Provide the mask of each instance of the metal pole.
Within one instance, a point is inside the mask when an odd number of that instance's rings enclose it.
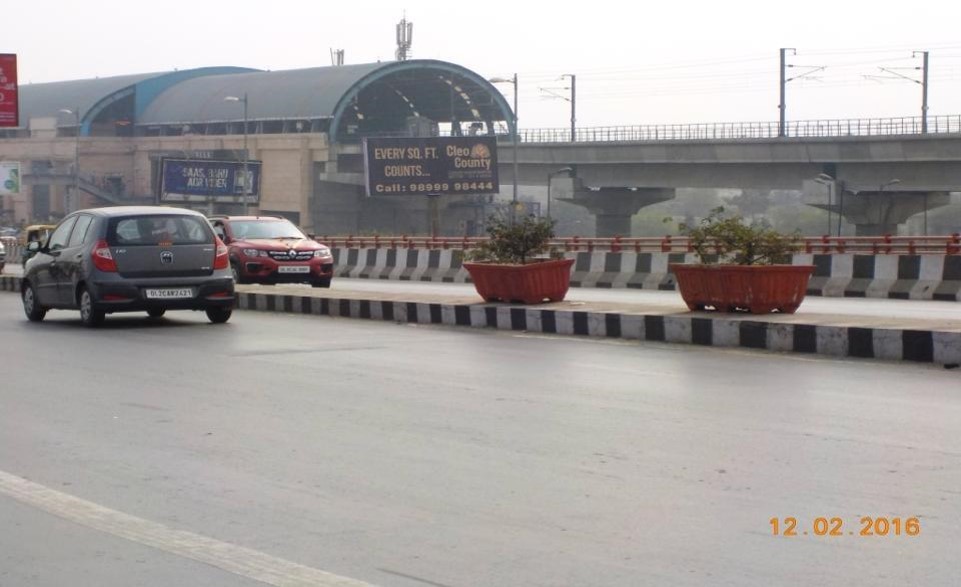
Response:
[[[514,95],[513,112],[513,190],[512,197],[511,220],[513,224],[515,218],[518,201],[518,77],[516,72],[513,76]]]
[[[80,144],[81,124],[79,112],[79,106],[74,111],[76,122],[75,155],[74,166],[74,179],[73,192],[69,208],[75,208],[79,203],[79,152]],[[71,212],[74,210],[68,209],[67,212]]]
[[[785,47],[780,49],[780,92],[779,117],[778,136],[782,137],[786,136],[786,130],[785,128],[786,120],[786,51]]]
[[[829,237],[831,233],[832,221],[832,211],[831,209],[833,201],[833,187],[832,183],[827,183],[826,186],[828,189],[828,221],[827,234]]]
[[[923,71],[922,94],[922,133],[925,134],[928,132],[927,118],[928,108],[928,76],[929,70],[928,66],[929,62],[929,51],[923,51]]]
[[[551,218],[551,185],[552,181],[553,173],[548,173],[547,208],[547,218],[550,222]]]
[[[576,139],[576,75],[570,73],[571,83],[571,136],[570,141],[575,143]]]
[[[844,188],[844,184],[839,181],[838,180],[838,184],[840,184],[840,189],[838,193],[839,199],[839,208],[837,226],[837,236],[840,237],[841,235],[841,228],[843,216],[843,210]]]
[[[248,215],[249,211],[249,206],[248,202],[250,191],[250,187],[248,143],[248,93],[245,91],[243,100],[244,106],[244,174],[243,207],[244,215]]]

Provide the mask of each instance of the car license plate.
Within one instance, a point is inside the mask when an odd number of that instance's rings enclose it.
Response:
[[[145,290],[145,294],[148,299],[185,299],[193,297],[193,292],[191,288],[166,288],[164,289],[149,289]]]
[[[310,269],[310,266],[281,266],[277,269],[279,273],[309,273]]]

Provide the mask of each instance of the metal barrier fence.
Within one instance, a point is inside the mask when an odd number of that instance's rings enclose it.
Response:
[[[961,255],[961,234],[955,233],[947,236],[900,236],[856,237],[803,237],[798,239],[799,250],[809,254],[843,254],[847,253],[912,255],[921,254]],[[588,238],[574,237],[553,239],[550,243],[551,250],[561,252],[639,252],[686,253],[694,252],[690,241],[687,237],[665,236],[661,237],[605,238]],[[481,237],[427,237],[405,236],[318,236],[316,240],[332,247],[357,248],[388,248],[442,250],[466,250],[477,246],[488,239]]]
[[[575,142],[646,142],[661,141],[770,139],[779,137],[779,122],[733,122],[728,123],[678,124],[629,126],[584,127],[575,130]],[[786,136],[790,138],[814,138],[922,135],[923,122],[921,117],[901,117],[897,118],[838,119],[790,121],[786,123]],[[570,128],[548,128],[544,129],[521,129],[518,134],[519,141],[527,143],[565,143],[571,140]],[[928,116],[927,125],[927,134],[961,134],[961,115]],[[503,134],[504,140],[509,140],[510,134]]]

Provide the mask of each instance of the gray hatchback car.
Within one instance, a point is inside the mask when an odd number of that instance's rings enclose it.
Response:
[[[111,207],[78,211],[65,217],[44,243],[34,242],[28,248],[36,254],[26,263],[21,289],[24,311],[30,321],[41,321],[49,309],[79,309],[83,324],[91,327],[99,325],[107,313],[144,311],[151,317],[160,317],[168,310],[181,309],[204,310],[212,323],[224,323],[230,318],[235,298],[228,249],[216,236],[203,215],[186,209],[166,207]]]

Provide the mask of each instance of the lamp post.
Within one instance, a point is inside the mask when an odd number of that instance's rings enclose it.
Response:
[[[571,109],[571,127],[570,142],[575,142],[576,138],[576,74],[565,74],[560,77],[569,77],[571,81],[570,89],[571,93],[570,97]]]
[[[243,211],[246,216],[249,212],[249,206],[248,201],[250,192],[249,163],[248,138],[248,94],[245,92],[242,98],[235,96],[226,96],[223,101],[236,102],[242,102],[244,106],[244,142],[243,193]]]
[[[825,185],[828,189],[828,204],[827,209],[828,213],[827,236],[831,235],[832,219],[833,191],[835,178],[825,173],[822,173],[817,176],[814,181],[820,184]]]
[[[73,185],[71,190],[70,201],[65,204],[65,213],[71,213],[75,203],[74,200],[79,201],[79,146],[81,130],[81,125],[79,111],[79,107],[72,110],[64,108],[58,111],[62,113],[73,115],[76,123],[75,144],[75,153],[73,169]]]
[[[513,113],[512,136],[513,166],[513,187],[511,212],[510,216],[512,224],[514,222],[518,201],[518,80],[516,72],[511,78],[500,78],[496,77],[489,80],[492,83],[509,83],[513,84],[514,95],[513,96]]]
[[[571,173],[574,171],[572,167],[564,167],[548,174],[547,185],[548,188],[547,193],[547,216],[548,220],[552,220],[551,211],[551,204],[552,200],[551,195],[551,190],[552,178],[557,175],[565,173]]]

